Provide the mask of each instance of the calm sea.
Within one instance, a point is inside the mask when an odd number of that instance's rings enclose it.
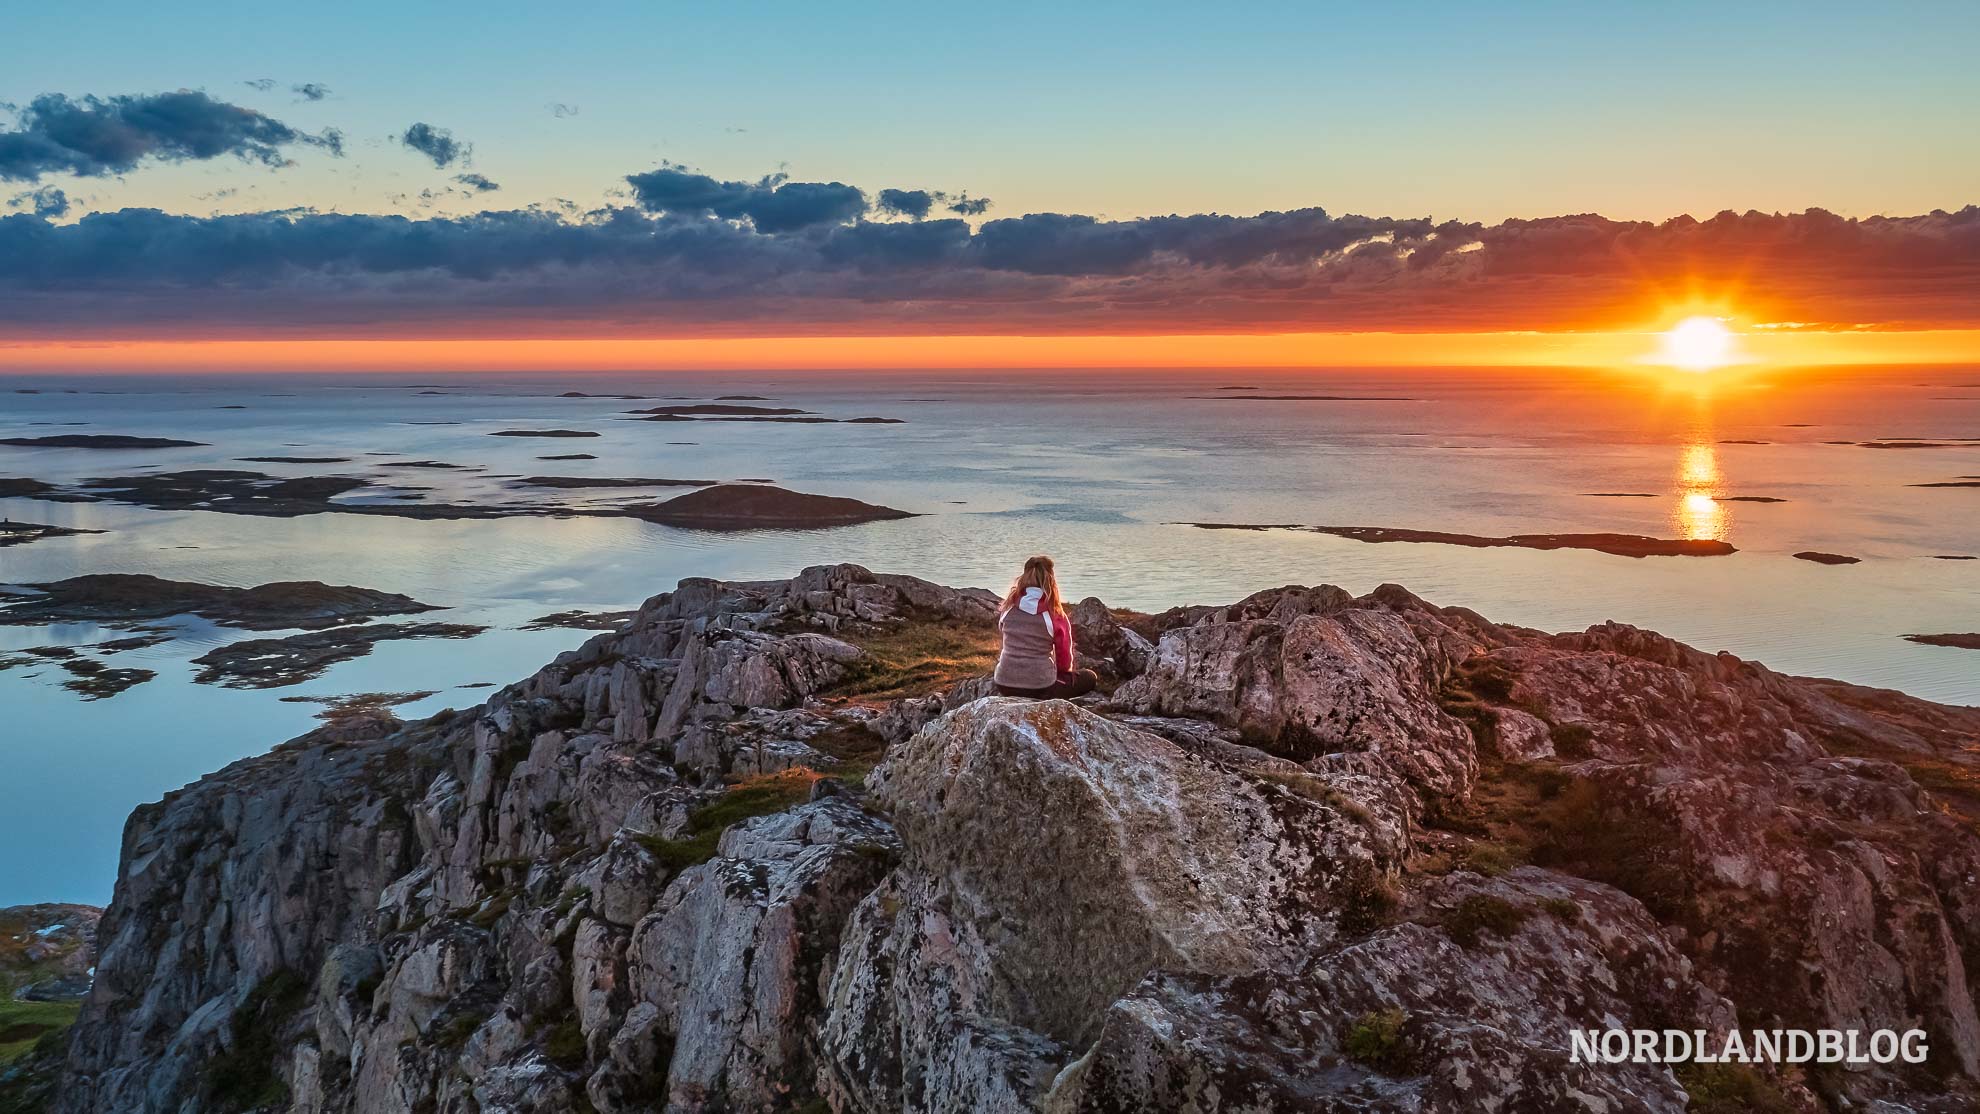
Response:
[[[1980,704],[1980,653],[1907,643],[1905,633],[1980,631],[1980,562],[1934,559],[1980,553],[1980,488],[1915,487],[1979,474],[1980,436],[1980,370],[1890,369],[1687,379],[1633,373],[1462,371],[405,376],[0,378],[0,437],[80,432],[177,436],[212,447],[122,453],[0,447],[0,474],[53,481],[209,466],[298,475],[352,472],[425,488],[427,503],[635,497],[622,492],[526,493],[500,477],[542,474],[769,480],[798,490],[857,497],[924,516],[827,531],[714,535],[613,518],[415,521],[330,514],[284,519],[0,499],[0,516],[108,531],[0,550],[0,583],[27,583],[113,570],[236,585],[305,578],[396,591],[455,610],[434,617],[491,627],[474,640],[389,643],[298,688],[245,692],[191,684],[187,659],[243,633],[188,623],[180,640],[112,658],[161,675],[110,700],[86,701],[59,687],[59,669],[0,671],[0,904],[108,898],[123,819],[133,806],[311,727],[314,707],[278,697],[433,688],[406,716],[478,702],[482,691],[455,686],[515,680],[588,635],[513,629],[548,611],[629,608],[686,576],[781,578],[807,565],[848,560],[957,585],[1001,586],[1028,553],[1054,554],[1068,594],[1143,609],[1233,599],[1270,585],[1334,583],[1360,593],[1386,581],[1512,623],[1567,630],[1615,618],[1792,671],[1896,688],[1941,701]],[[1726,557],[1633,559],[1590,552],[1367,543],[1307,533],[1204,531],[1188,521],[1408,527],[1479,534],[1605,531],[1726,539],[1740,550]],[[899,426],[620,421],[631,407],[743,393],[833,417],[896,416]],[[111,635],[90,625],[0,629],[0,650],[95,642]],[[513,427],[598,430],[598,438],[547,440],[488,436]],[[351,456],[350,465],[242,465],[237,456]],[[379,470],[392,458],[449,462],[482,470]],[[1856,565],[1822,566],[1791,557],[1807,549],[1861,557]],[[1857,443],[1890,437],[1937,443],[1929,448],[1867,448]],[[1348,401],[1243,399],[1298,394],[1383,397]],[[649,401],[557,397],[567,391],[656,396]],[[596,454],[591,462],[536,459],[572,451]]]

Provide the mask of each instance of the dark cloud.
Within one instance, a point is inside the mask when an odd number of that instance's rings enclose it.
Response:
[[[466,161],[471,155],[471,146],[455,139],[449,130],[418,122],[410,126],[399,139],[402,144],[430,158],[436,167],[443,168]]]
[[[43,187],[18,194],[9,200],[9,207],[27,211],[40,218],[55,219],[64,216],[70,211],[71,203],[65,192],[57,187]]]
[[[464,186],[472,193],[482,193],[495,191],[500,189],[499,184],[478,173],[465,173],[455,176],[454,181]]]
[[[21,109],[15,127],[0,132],[0,180],[33,181],[50,174],[67,173],[89,177],[125,173],[146,160],[167,161],[206,160],[228,155],[273,167],[287,163],[281,148],[309,144],[341,154],[341,137],[333,131],[311,136],[249,108],[215,100],[200,91],[183,90],[156,95],[70,98],[60,94],[43,94]]]
[[[291,87],[293,93],[304,100],[313,102],[325,99],[330,93],[329,87],[319,83],[309,82],[295,85]]]
[[[578,105],[559,102],[554,102],[547,106],[554,117],[561,118],[575,117],[581,113]]]
[[[671,164],[664,164],[659,169],[626,177],[640,206],[648,211],[678,215],[710,215],[730,220],[749,219],[757,232],[775,234],[826,224],[837,224],[854,220],[866,212],[869,203],[861,190],[841,183],[790,182],[784,174],[773,174],[753,183],[723,181]]]
[[[258,78],[244,81],[243,84],[258,91],[265,92],[271,91],[277,85],[273,78]]]
[[[932,209],[938,196],[926,190],[905,190],[888,188],[879,191],[875,206],[881,212],[904,216],[917,220],[925,218]]]
[[[987,220],[867,220],[864,194],[842,183],[724,182],[674,166],[628,178],[640,204],[579,213],[566,206],[425,218],[298,211],[194,217],[131,208],[58,224],[23,212],[0,218],[0,331],[15,337],[339,334],[416,335],[449,325],[500,334],[795,334],[921,332],[1445,331],[1613,328],[1692,288],[1736,288],[1778,318],[1831,326],[1980,327],[1980,207],[1908,217],[1842,218],[1819,210],[1632,223],[1583,214],[1488,225],[1294,210],[1241,217],[1206,214],[1113,221],[1066,213]]]
[[[967,193],[953,196],[941,191],[884,189],[878,195],[874,208],[883,213],[904,216],[914,220],[925,219],[938,203],[947,211],[962,216],[978,216],[987,211],[992,204],[990,200],[970,198]]]

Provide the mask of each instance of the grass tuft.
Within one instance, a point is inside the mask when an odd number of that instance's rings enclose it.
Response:
[[[1443,925],[1454,941],[1467,948],[1475,946],[1486,931],[1501,937],[1512,937],[1524,923],[1531,911],[1504,899],[1484,894],[1473,894],[1465,898],[1443,919]]]
[[[865,632],[841,632],[841,637],[863,649],[866,656],[850,666],[848,675],[824,693],[829,696],[887,699],[915,696],[944,690],[961,681],[993,670],[998,652],[998,636],[995,628],[949,620],[912,619]]]
[[[1547,898],[1540,903],[1540,908],[1550,916],[1565,923],[1576,923],[1582,919],[1582,907],[1571,899],[1561,898]]]
[[[1347,879],[1341,889],[1337,925],[1343,935],[1350,938],[1363,936],[1389,924],[1400,901],[1395,887],[1371,867],[1363,867]]]
[[[80,1011],[80,1002],[40,1002],[0,999],[0,1068],[38,1050],[37,1046],[51,1037],[58,1039],[74,1022]]]
[[[1517,867],[1525,864],[1526,856],[1520,849],[1496,841],[1486,841],[1473,844],[1467,847],[1460,862],[1461,868],[1490,877],[1498,877]]]
[[[1304,799],[1325,806],[1350,818],[1367,828],[1376,825],[1376,818],[1365,804],[1348,796],[1321,779],[1305,772],[1292,772],[1263,767],[1250,767],[1247,772],[1258,779],[1284,788]]]

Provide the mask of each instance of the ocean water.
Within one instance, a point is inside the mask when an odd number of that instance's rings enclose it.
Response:
[[[0,475],[55,481],[220,466],[283,475],[353,474],[425,489],[426,502],[600,502],[662,498],[682,491],[520,490],[505,476],[546,475],[753,479],[920,512],[917,518],[827,530],[710,534],[609,517],[434,521],[328,514],[282,519],[0,498],[0,516],[106,531],[0,550],[0,583],[32,583],[92,572],[133,572],[235,585],[304,578],[401,592],[452,609],[429,617],[490,626],[473,640],[390,642],[299,687],[244,691],[192,684],[188,659],[245,633],[188,621],[175,641],[107,659],[159,671],[158,679],[94,702],[62,689],[54,666],[0,671],[0,905],[108,899],[123,820],[132,807],[310,728],[315,707],[279,697],[437,689],[403,715],[478,703],[476,684],[514,681],[589,634],[513,629],[554,610],[629,608],[687,576],[780,578],[811,564],[850,561],[954,584],[1001,587],[1031,552],[1054,554],[1068,595],[1144,609],[1230,600],[1273,585],[1335,583],[1360,593],[1387,581],[1503,621],[1560,631],[1618,619],[1795,672],[1896,688],[1939,701],[1980,704],[1980,653],[1910,643],[1903,634],[1980,630],[1980,562],[1935,559],[1980,553],[1980,488],[1913,487],[1979,473],[1980,440],[1980,369],[1877,369],[1691,377],[1617,371],[1114,372],[0,378],[0,438],[78,432],[182,437],[210,447],[118,452],[0,446]],[[1203,531],[1204,522],[1402,527],[1488,535],[1606,531],[1727,540],[1740,551],[1723,557],[1633,559],[1592,552],[1369,543],[1297,531]],[[831,417],[901,417],[898,426],[624,421],[627,409],[742,393]],[[0,651],[114,637],[91,624],[0,628]],[[240,464],[237,456],[351,456],[343,465]],[[595,439],[489,437],[519,427],[598,430]],[[1824,567],[1790,556],[1808,549],[1859,556],[1860,564]],[[380,469],[392,459],[449,461],[463,470]],[[1865,448],[1859,442],[1895,438],[1935,442],[1931,448]],[[1247,399],[1246,395],[1382,396],[1335,401]],[[567,391],[654,396],[647,400],[557,397]],[[537,460],[578,451],[594,461]]]

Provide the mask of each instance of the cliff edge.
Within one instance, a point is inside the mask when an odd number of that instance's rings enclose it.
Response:
[[[71,1036],[52,1108],[59,1111],[1127,1111],[1966,1110],[1980,1094],[1980,711],[1792,676],[1615,623],[1559,636],[1507,626],[1385,586],[1361,598],[1332,587],[1273,589],[1235,604],[1132,616],[1088,599],[1075,612],[1082,662],[1103,670],[1110,691],[1067,704],[985,696],[995,597],[841,564],[772,583],[690,581],[477,707],[406,724],[381,713],[323,728],[222,770],[131,815],[91,992]],[[1614,1028],[1728,1032],[1771,1028],[1924,1030],[1927,1061],[1821,1066],[1575,1062],[1569,1033]]]

